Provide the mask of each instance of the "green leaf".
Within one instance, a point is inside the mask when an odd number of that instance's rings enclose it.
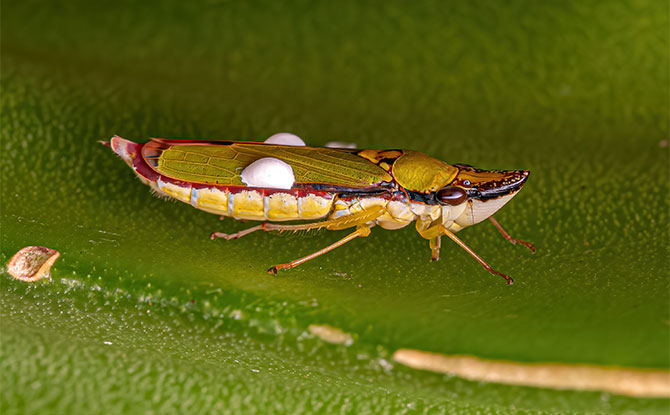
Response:
[[[667,412],[669,400],[632,398],[596,391],[566,391],[483,383],[405,368],[391,359],[394,350],[405,348],[523,362],[550,362],[667,370],[670,366],[669,287],[670,226],[668,128],[668,4],[650,2],[450,4],[263,2],[88,2],[70,0],[63,4],[29,1],[2,3],[1,256],[3,263],[25,245],[47,246],[62,253],[48,280],[30,284],[0,274],[0,412],[5,413],[444,413]],[[346,230],[305,237],[286,237],[256,233],[235,241],[208,240],[211,231],[235,232],[249,226],[155,198],[118,157],[96,142],[117,134],[139,142],[148,137],[261,140],[281,130],[298,134],[311,146],[334,140],[356,142],[360,148],[411,148],[452,163],[461,162],[484,168],[532,170],[527,185],[496,217],[512,235],[535,243],[537,254],[507,243],[487,221],[458,234],[466,244],[499,270],[515,278],[513,287],[484,271],[467,253],[443,240],[442,261],[429,264],[429,246],[411,227],[393,232],[380,230],[274,278],[264,272],[270,266],[306,255],[344,236]],[[309,325],[330,325],[352,335],[351,346],[329,344],[309,332]]]

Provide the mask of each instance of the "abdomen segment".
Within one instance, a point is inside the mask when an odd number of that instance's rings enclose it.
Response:
[[[297,190],[280,191],[269,189],[252,189],[241,187],[224,187],[193,184],[178,184],[164,181],[162,177],[157,180],[154,190],[191,205],[196,208],[215,214],[227,216],[237,219],[268,221],[307,220],[325,218],[330,212],[336,196],[332,193],[313,193]]]

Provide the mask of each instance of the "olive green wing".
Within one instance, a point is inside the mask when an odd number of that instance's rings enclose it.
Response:
[[[392,182],[392,177],[383,169],[369,160],[359,156],[350,150],[299,146],[286,146],[251,142],[170,140],[153,139],[142,148],[142,154],[146,162],[159,173],[174,179],[189,182],[220,185],[243,186],[240,175],[247,166],[260,158],[271,157],[279,159],[290,165],[293,170],[296,184],[325,184],[350,188],[367,188],[383,182]]]

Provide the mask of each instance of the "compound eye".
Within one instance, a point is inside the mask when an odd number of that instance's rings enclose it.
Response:
[[[438,201],[444,204],[454,205],[452,206],[458,205],[464,202],[467,198],[467,194],[465,190],[459,187],[445,187],[438,191],[436,195]]]

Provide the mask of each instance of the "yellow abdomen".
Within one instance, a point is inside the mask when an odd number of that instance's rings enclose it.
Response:
[[[296,220],[315,220],[325,218],[333,219],[358,213],[381,205],[384,213],[373,222],[386,229],[398,229],[427,214],[432,216],[439,215],[439,207],[410,204],[400,201],[392,201],[379,197],[353,198],[339,199],[335,193],[320,195],[308,194],[300,196],[285,192],[278,192],[267,195],[256,189],[244,190],[233,192],[212,187],[194,188],[188,184],[183,186],[163,181],[159,179],[154,187],[158,192],[191,205],[201,210],[238,219],[278,222]],[[429,207],[432,212],[425,212]]]
[[[163,194],[189,204],[199,209],[215,214],[232,217],[238,219],[270,221],[309,220],[324,218],[330,213],[334,202],[336,198],[334,194],[296,196],[290,193],[278,192],[266,195],[257,190],[242,190],[234,193],[227,190],[221,190],[215,187],[195,188],[189,185],[182,186],[163,181],[159,179],[154,189]]]

